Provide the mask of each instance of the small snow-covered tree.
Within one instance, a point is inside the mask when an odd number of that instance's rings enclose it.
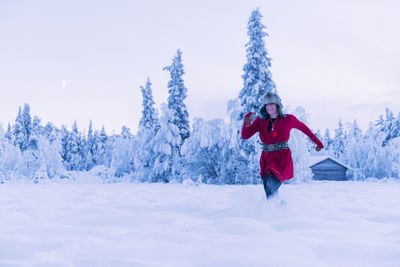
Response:
[[[343,160],[342,159],[344,155],[345,143],[346,135],[341,118],[338,123],[338,127],[339,128],[335,129],[335,134],[334,139],[332,143],[333,151],[335,158],[339,159]]]
[[[27,141],[29,141],[29,138],[31,134],[32,128],[32,122],[30,112],[30,108],[29,104],[26,103],[24,106],[22,114],[22,118],[24,130],[26,137]]]
[[[43,134],[50,143],[52,143],[58,140],[60,140],[61,142],[62,135],[60,130],[55,127],[53,123],[49,122],[48,122],[44,128],[43,130]],[[61,151],[61,145],[60,147],[60,153]]]
[[[161,108],[162,110],[162,114],[160,118],[160,128],[157,133],[154,139],[155,144],[153,150],[155,157],[154,167],[151,179],[152,182],[157,182],[161,181],[168,182],[173,180],[180,181],[181,177],[179,176],[180,172],[179,159],[179,151],[181,143],[181,139],[180,130],[174,122],[175,115],[173,110],[170,110],[166,104],[162,104]]]
[[[347,123],[347,130],[348,134],[346,140],[344,148],[344,154],[342,158],[346,164],[352,168],[347,171],[347,178],[355,180],[361,180],[365,178],[362,169],[365,164],[365,160],[368,154],[366,149],[367,145],[365,142],[365,139],[360,128],[359,128],[356,120],[354,120],[353,123]]]
[[[128,127],[124,125],[123,127],[122,125],[121,136],[122,138],[127,139],[132,139],[133,137],[133,136],[131,132],[130,128],[128,128]]]
[[[10,123],[8,123],[7,130],[5,134],[5,139],[6,137],[8,141],[11,142],[12,138],[12,132]]]
[[[152,95],[151,83],[149,79],[148,79],[145,87],[141,86],[141,88],[143,99],[143,104],[142,117],[139,124],[138,139],[138,146],[134,158],[135,171],[134,176],[136,180],[143,181],[147,181],[151,180],[156,155],[154,152],[155,141],[154,139],[160,127],[157,111],[154,107],[154,103]]]
[[[390,156],[387,161],[388,162],[390,163],[390,170],[391,175],[390,177],[400,178],[400,137],[395,137],[390,140],[387,145],[388,152]]]
[[[174,57],[170,66],[165,67],[163,70],[167,70],[170,74],[171,79],[168,84],[169,92],[168,103],[168,107],[172,112],[171,122],[179,129],[180,141],[180,147],[186,139],[190,136],[189,121],[189,114],[187,110],[186,106],[184,102],[187,96],[187,89],[184,84],[183,76],[185,72],[184,71],[181,57],[182,53],[179,49]]]
[[[112,144],[112,151],[111,153],[112,157],[110,165],[115,172],[115,176],[120,177],[127,175],[134,171],[134,160],[135,148],[137,144],[136,138],[132,135],[129,128],[125,126],[122,126],[121,134],[113,137]]]
[[[23,119],[21,111],[21,108],[19,107],[18,115],[17,116],[14,124],[12,134],[13,132],[13,137],[14,145],[16,146],[22,151],[26,150],[26,149],[28,146],[24,125]]]
[[[59,152],[59,145],[56,141],[51,142],[43,136],[38,136],[38,151],[37,149],[38,156],[38,160],[39,164],[38,165],[43,172],[44,170],[46,174],[45,177],[48,178],[53,178],[62,176],[66,172],[65,168],[63,164],[61,155]],[[38,167],[36,171],[40,169]]]
[[[109,139],[104,127],[105,126],[103,126],[99,134],[96,138],[97,142],[97,149],[96,153],[94,153],[93,159],[96,164],[97,165],[101,165],[110,166],[111,159],[110,152]],[[95,135],[97,134],[96,132]]]
[[[96,139],[97,135],[93,133],[93,125],[92,120],[90,120],[89,125],[88,131],[86,139],[86,150],[85,148],[86,156],[86,169],[89,170],[96,165],[96,161],[95,163],[93,159],[94,157],[94,155],[97,151],[97,141]]]
[[[151,130],[155,132],[157,131],[159,127],[159,123],[157,111],[154,107],[154,103],[150,79],[148,78],[145,87],[141,86],[140,88],[142,93],[143,100],[142,104],[143,108],[142,113],[142,117],[139,124],[139,131],[140,131],[144,128]]]
[[[311,160],[310,155],[310,150],[315,148],[315,146],[309,138],[301,132],[295,129],[293,129],[290,134],[289,145],[292,155],[293,162],[294,168],[294,178],[288,182],[293,182],[297,183],[310,181],[312,178],[312,173],[310,168],[309,168]],[[297,107],[293,113],[300,121],[307,125],[309,120],[309,116],[306,112],[303,107]]]
[[[384,118],[382,114],[376,122],[376,124],[380,130],[386,134],[386,137],[382,145],[385,146],[390,140],[399,136],[400,136],[400,112],[396,120],[392,112],[387,106],[385,112],[385,116]]]
[[[16,145],[21,151],[22,152],[28,149],[34,149],[38,146],[36,146],[36,141],[31,147],[30,140],[30,139],[32,131],[32,123],[29,104],[25,104],[23,109],[21,113],[21,108],[19,108],[18,114],[13,127],[13,135],[14,145]]]
[[[359,168],[361,167],[360,163],[362,162],[362,158],[366,155],[362,153],[363,144],[364,140],[361,129],[359,128],[356,120],[354,120],[353,123],[347,123],[348,133],[345,144],[344,149],[344,155],[345,155],[344,159],[347,164],[353,168]]]
[[[36,116],[35,115],[33,121],[32,119],[31,135],[38,136],[43,135],[44,133],[44,127],[40,125],[41,121],[40,118],[39,118]]]
[[[85,167],[85,161],[82,149],[82,141],[77,127],[76,120],[70,133],[63,125],[62,133],[63,131],[62,140],[62,150],[61,154],[65,168],[68,170],[83,170]]]
[[[330,154],[332,151],[332,142],[333,142],[331,138],[329,129],[326,129],[324,135],[322,139],[322,143],[324,144],[324,150],[321,152],[324,154]]]
[[[222,119],[214,119],[209,121],[205,121],[200,118],[195,118],[192,129],[193,129],[192,133],[185,143],[182,148],[183,161],[185,162],[185,166],[184,170],[186,178],[189,178],[197,182],[198,177],[202,177],[202,181],[199,182],[216,184],[235,183],[234,178],[229,176],[225,165],[230,160],[232,155],[229,150],[232,138],[232,132]]]
[[[386,137],[385,133],[376,128],[371,122],[367,131],[365,140],[366,144],[366,148],[365,152],[366,154],[363,158],[363,164],[360,166],[363,166],[363,176],[368,177],[373,177],[380,178],[387,177],[388,169],[391,169],[390,163],[388,163],[388,158],[386,154],[387,148],[382,147],[382,144]]]
[[[23,164],[23,161],[22,154],[19,148],[7,140],[2,139],[4,140],[1,140],[0,153],[0,177],[5,180],[9,180],[17,174],[18,175],[20,168]]]

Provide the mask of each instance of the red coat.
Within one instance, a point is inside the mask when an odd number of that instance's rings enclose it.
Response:
[[[242,139],[247,139],[253,136],[257,132],[259,132],[259,137],[264,144],[270,144],[288,141],[290,136],[290,131],[294,128],[299,130],[309,137],[317,146],[323,148],[323,144],[318,139],[305,124],[299,121],[294,115],[286,114],[285,118],[278,117],[274,129],[278,135],[274,136],[272,131],[268,132],[268,126],[270,119],[263,120],[258,116],[253,123],[247,128],[244,123],[241,131]],[[260,171],[261,177],[265,174],[269,175],[271,171],[280,182],[293,178],[293,163],[290,148],[267,153],[263,150],[261,154],[260,163]]]

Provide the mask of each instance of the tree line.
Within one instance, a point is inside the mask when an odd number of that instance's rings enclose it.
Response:
[[[252,184],[260,182],[258,161],[262,146],[255,136],[248,140],[241,140],[240,134],[244,114],[250,111],[258,112],[263,100],[263,96],[268,92],[278,92],[270,71],[271,60],[265,47],[264,39],[267,35],[260,10],[255,8],[252,12],[248,22],[248,42],[245,46],[246,50],[246,62],[243,68],[243,86],[239,93],[238,97],[228,102],[229,123],[221,119],[206,120],[195,117],[190,128],[188,109],[184,103],[188,91],[184,83],[184,66],[182,60],[182,52],[178,49],[170,65],[162,69],[169,72],[170,79],[167,85],[169,95],[166,103],[161,104],[161,115],[155,107],[150,77],[140,89],[143,97],[142,112],[137,134],[133,135],[128,127],[123,126],[120,134],[108,135],[103,127],[100,131],[93,128],[91,120],[86,134],[80,131],[75,121],[70,131],[63,125],[60,130],[50,122],[43,126],[37,115],[32,119],[29,103],[19,110],[15,122],[0,132],[0,182],[15,179],[28,179],[38,182],[49,179],[69,179],[72,173],[98,170],[98,174],[107,182],[114,182],[122,179],[141,182],[181,182],[187,179],[197,183],[226,184]],[[317,155],[329,156],[341,161],[350,166],[349,178],[354,179],[393,177],[400,177],[400,114],[396,117],[388,107],[386,113],[370,124],[369,129],[363,134],[356,122],[344,124],[340,120],[333,134],[326,130],[322,136],[319,130],[317,135],[327,147]],[[311,141],[294,130],[289,144],[292,151],[296,177],[289,182],[309,181],[312,173],[308,167],[316,155]],[[308,116],[303,108],[299,107],[294,110],[285,110],[291,113],[307,124]]]

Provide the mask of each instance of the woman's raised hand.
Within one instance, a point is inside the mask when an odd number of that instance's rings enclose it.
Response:
[[[250,126],[252,121],[251,117],[253,113],[251,112],[250,112],[246,114],[244,118],[245,122],[245,127],[249,127]]]

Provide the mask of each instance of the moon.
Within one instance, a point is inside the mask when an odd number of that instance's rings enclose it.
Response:
[[[66,80],[62,80],[61,83],[62,87],[65,87],[66,85]]]

